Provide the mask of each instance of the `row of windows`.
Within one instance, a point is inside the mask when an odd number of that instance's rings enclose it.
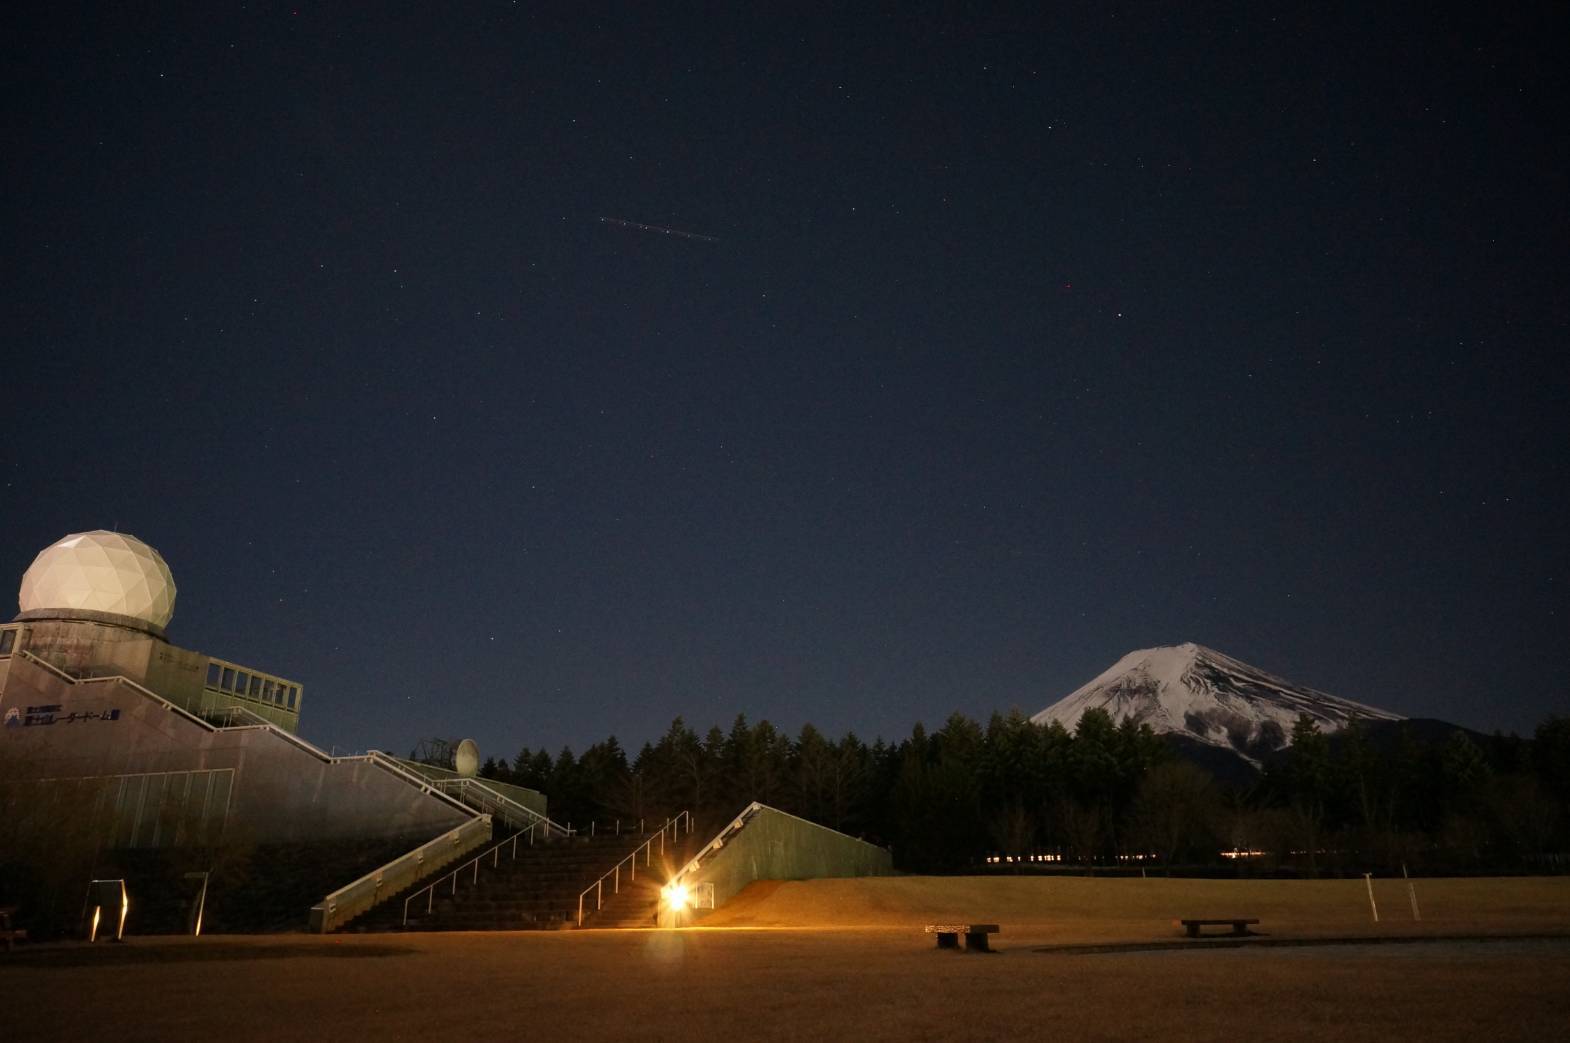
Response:
[[[207,681],[208,687],[285,707],[291,710],[295,709],[299,693],[299,686],[293,686],[215,662],[210,662]]]

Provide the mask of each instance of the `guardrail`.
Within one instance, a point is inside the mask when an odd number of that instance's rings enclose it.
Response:
[[[491,822],[489,815],[481,815],[420,846],[328,895],[310,910],[310,930],[320,933],[326,933],[367,911],[380,901],[410,886],[436,868],[461,856],[484,842],[490,836]],[[427,866],[427,861],[434,861],[435,865]]]
[[[516,829],[527,829],[533,826],[541,826],[546,837],[555,836],[565,837],[575,835],[576,831],[553,821],[544,815],[487,785],[481,780],[472,778],[432,779],[420,776],[437,791],[449,795],[456,791],[457,799],[478,810],[500,818]]]
[[[715,887],[712,880],[695,884],[689,878],[697,874],[728,845],[735,841],[739,832],[744,830],[762,811],[780,819],[792,820],[814,831],[835,835],[845,841],[879,853],[881,865],[868,870],[874,874],[892,871],[891,857],[888,850],[801,817],[754,801],[739,812],[707,843],[694,856],[688,863],[672,874],[668,887],[686,886],[690,889],[696,886]],[[850,875],[862,875],[865,865],[856,866]],[[749,860],[754,874],[758,873],[757,857]],[[729,896],[721,895],[720,901]],[[754,875],[748,880],[760,878]]]
[[[699,869],[703,861],[706,857],[722,848],[734,833],[743,828],[748,820],[757,812],[766,806],[755,800],[740,812],[684,866],[671,876],[672,883],[680,882],[684,876]]]
[[[16,657],[29,662],[73,686],[93,684],[122,683],[171,712],[210,732],[217,732],[219,728],[203,718],[168,700],[128,677],[116,674],[77,677],[29,651],[23,650],[16,653]]]
[[[577,926],[582,927],[585,915],[585,899],[592,890],[596,895],[595,913],[603,907],[603,885],[607,879],[613,880],[613,894],[619,894],[621,867],[630,863],[630,879],[635,880],[638,855],[643,854],[646,868],[651,864],[654,843],[658,839],[661,855],[664,851],[665,834],[671,832],[673,842],[682,835],[684,823],[686,833],[691,834],[693,825],[690,813],[684,810],[666,821],[657,834],[651,837],[580,893],[578,904]]]
[[[486,857],[491,857],[493,870],[499,866],[500,849],[511,846],[510,860],[516,861],[519,838],[527,834],[528,846],[534,846],[536,826],[531,826],[500,843],[406,898],[403,910],[402,926],[408,926],[410,903],[422,895],[427,897],[426,913],[430,914],[433,908],[435,888],[451,880],[451,894],[455,895],[459,878],[464,871],[472,869],[471,886],[477,885],[479,867]]]

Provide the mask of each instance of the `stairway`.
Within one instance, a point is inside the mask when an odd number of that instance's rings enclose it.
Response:
[[[429,900],[423,894],[410,904],[408,925],[402,924],[405,899],[418,893],[433,880],[441,880],[454,867],[449,867],[374,908],[345,927],[345,931],[437,931],[558,929],[577,926],[579,895],[645,841],[646,836],[625,833],[621,835],[573,836],[518,849],[516,860],[509,858],[505,848],[494,869],[488,858],[483,861],[476,878],[470,869],[459,875],[455,893],[450,882],[443,882]],[[657,855],[649,867],[639,863],[637,883],[663,881],[666,874]],[[621,871],[622,892],[631,894],[634,882],[626,866]],[[594,893],[586,898],[585,926],[594,907]],[[603,885],[607,902],[615,894],[612,880]]]
[[[656,927],[662,888],[672,875],[689,861],[702,843],[697,834],[686,833],[678,840],[667,844],[662,854],[656,845],[652,862],[647,871],[641,865],[636,881],[629,881],[624,871],[618,894],[607,887],[599,911],[594,911],[586,904],[583,927],[588,928],[607,929]]]
[[[634,884],[624,880],[619,894],[606,894],[601,910],[592,913],[586,909],[584,928],[642,928],[655,926],[664,874],[640,876]]]

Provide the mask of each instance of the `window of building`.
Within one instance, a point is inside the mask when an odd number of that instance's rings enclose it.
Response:
[[[235,693],[243,696],[248,693],[250,677],[248,673],[242,671],[236,673],[236,684],[234,689]]]
[[[207,674],[207,687],[217,687],[220,685],[222,670],[219,664],[210,662]]]
[[[287,705],[290,710],[295,708],[298,691],[297,687],[291,686],[288,690]]]
[[[234,687],[235,675],[235,671],[231,668],[225,667],[222,672],[221,689],[228,691],[232,691]]]
[[[262,680],[260,677],[253,675],[250,682],[250,689],[249,694],[254,698],[260,698],[262,687]]]
[[[16,634],[15,630],[7,630],[0,633],[0,655],[11,655],[14,646]]]

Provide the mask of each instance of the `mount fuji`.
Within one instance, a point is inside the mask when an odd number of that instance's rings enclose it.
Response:
[[[1340,730],[1353,720],[1383,721],[1403,720],[1400,715],[1296,685],[1229,656],[1195,643],[1132,651],[1095,679],[1030,718],[1039,725],[1057,722],[1072,732],[1087,709],[1104,709],[1118,724],[1129,718],[1185,745],[1196,743],[1233,752],[1257,767],[1265,757],[1290,744],[1292,728],[1300,715],[1308,714],[1326,734]]]

